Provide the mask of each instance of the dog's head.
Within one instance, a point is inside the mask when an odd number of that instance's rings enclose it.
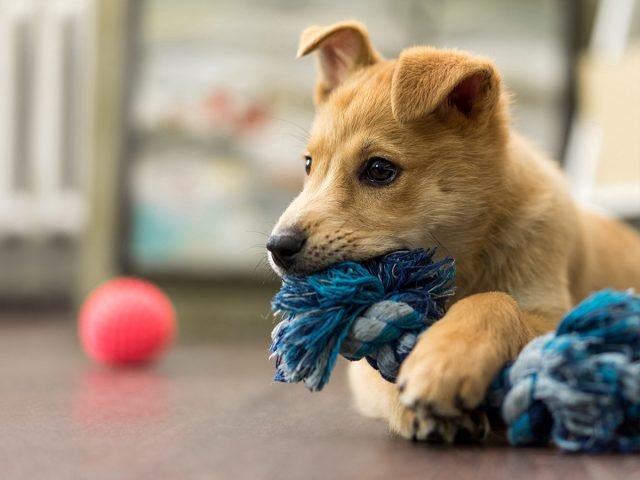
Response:
[[[343,22],[327,27],[310,27],[302,33],[298,56],[316,52],[319,75],[315,91],[316,115],[302,165],[307,174],[303,190],[279,219],[267,244],[273,268],[279,273],[309,273],[343,260],[362,260],[394,250],[440,245],[449,253],[460,256],[487,228],[487,211],[502,173],[507,123],[498,74],[489,60],[460,52],[421,47],[407,49],[394,61],[385,61],[370,43],[366,29],[358,22]]]

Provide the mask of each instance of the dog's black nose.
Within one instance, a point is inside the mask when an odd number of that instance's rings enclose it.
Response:
[[[296,256],[300,253],[307,239],[305,235],[300,232],[294,231],[289,231],[282,234],[275,235],[271,235],[267,242],[266,247],[270,252],[275,263],[283,269],[288,270],[294,264]]]

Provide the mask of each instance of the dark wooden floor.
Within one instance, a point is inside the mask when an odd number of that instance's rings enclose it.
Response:
[[[640,456],[571,456],[558,453],[555,449],[515,449],[500,445],[447,448],[413,444],[388,434],[384,425],[358,416],[352,409],[343,374],[337,374],[324,392],[311,395],[301,385],[289,386],[271,382],[272,366],[267,359],[266,342],[258,343],[179,346],[155,368],[113,372],[90,364],[79,351],[70,319],[47,321],[30,318],[0,320],[0,466],[2,479],[252,479],[391,479],[412,478],[457,480],[466,478],[523,480],[528,479],[640,479]]]

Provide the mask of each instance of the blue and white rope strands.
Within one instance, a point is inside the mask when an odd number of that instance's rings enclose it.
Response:
[[[606,290],[595,294],[573,309],[561,322],[556,332],[535,339],[526,346],[514,363],[499,374],[489,389],[482,408],[501,414],[508,428],[508,439],[514,445],[541,445],[551,441],[566,451],[597,452],[613,451],[628,452],[640,451],[640,297],[632,293]],[[276,359],[276,380],[287,382],[304,381],[309,390],[321,390],[328,380],[339,353],[351,361],[365,358],[387,381],[394,382],[400,366],[415,344],[419,335],[444,315],[447,298],[454,294],[455,263],[450,257],[434,262],[435,249],[394,252],[363,263],[344,262],[312,275],[284,277],[281,291],[275,296],[272,307],[281,320],[272,333],[271,353]]]

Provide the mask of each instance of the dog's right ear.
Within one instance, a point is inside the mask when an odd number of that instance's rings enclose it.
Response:
[[[456,51],[435,49],[430,47],[414,47],[404,51],[398,59],[392,80],[391,95],[392,112],[397,121],[404,124],[419,120],[437,110],[447,119],[457,122],[479,121],[491,114],[498,101],[500,89],[500,78],[492,64],[488,59]]]
[[[351,73],[360,68],[376,63],[382,59],[376,50],[372,47],[367,30],[361,23],[354,21],[347,21],[334,24],[326,27],[311,26],[302,32],[297,54],[298,58],[318,50],[317,62],[319,75],[315,91],[315,100],[316,104],[322,103],[332,91],[344,81]]]

